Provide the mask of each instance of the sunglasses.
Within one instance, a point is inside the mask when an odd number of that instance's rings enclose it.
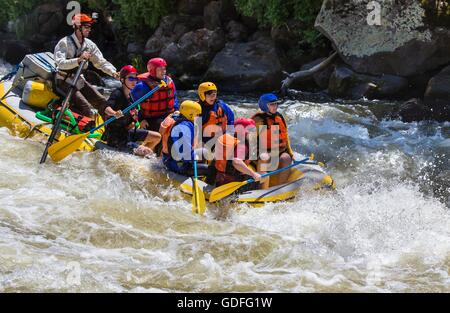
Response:
[[[140,80],[136,77],[127,77],[126,79],[130,81],[137,81]]]

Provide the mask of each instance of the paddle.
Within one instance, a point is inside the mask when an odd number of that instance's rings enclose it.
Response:
[[[246,185],[255,181],[254,179],[249,179],[242,182],[232,182],[218,187],[212,190],[209,197],[209,202],[214,202],[222,199],[231,194],[240,188]],[[283,168],[278,169],[274,171],[261,175],[261,178],[276,174],[302,163],[306,163],[310,159],[309,157],[302,160],[293,162],[292,164]]]
[[[46,159],[49,152],[49,148],[52,144],[56,136],[60,131],[61,122],[64,114],[59,114],[53,127],[42,156],[40,160],[40,164],[45,163]],[[61,112],[65,112],[68,106],[75,88],[84,66],[87,60],[83,60],[80,64],[73,80],[70,86],[68,94],[64,100],[62,105]]]
[[[86,133],[75,135],[70,136],[59,142],[52,145],[48,150],[48,152],[53,161],[57,162],[60,161],[73,152],[76,151],[88,136],[104,126],[105,126],[117,119],[115,116],[110,118],[105,122],[99,125],[93,129]],[[123,114],[128,112],[150,96],[160,88],[167,86],[165,82],[161,80],[161,83],[146,94],[123,110]]]
[[[197,161],[194,156],[193,164],[194,170],[193,189],[192,207],[192,211],[193,213],[197,213],[201,215],[203,215],[206,209],[205,196],[202,189],[200,187],[198,183],[197,166]]]

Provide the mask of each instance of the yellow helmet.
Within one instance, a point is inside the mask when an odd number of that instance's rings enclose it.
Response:
[[[194,121],[195,117],[201,114],[202,113],[202,109],[200,104],[194,101],[190,100],[186,100],[181,103],[179,111],[184,117],[191,121]]]
[[[205,101],[205,92],[212,91],[216,91],[218,90],[215,84],[211,82],[203,82],[205,83],[201,83],[198,88],[198,94],[199,98],[201,101]]]

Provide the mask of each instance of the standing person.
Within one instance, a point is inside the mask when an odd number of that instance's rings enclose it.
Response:
[[[137,129],[136,125],[138,113],[136,107],[124,115],[122,111],[131,104],[129,100],[130,91],[134,88],[138,80],[137,75],[137,71],[132,65],[125,65],[120,71],[120,79],[122,86],[114,90],[111,94],[107,102],[108,106],[105,112],[109,115],[114,115],[117,119],[106,126],[106,130],[101,139],[107,141],[108,146],[112,147],[124,152],[133,153],[137,155],[144,156],[153,152],[155,147],[160,141],[161,137],[159,133],[142,129]]]
[[[258,170],[261,171],[264,164],[272,163],[275,157],[279,159],[277,160],[278,168],[282,168],[288,166],[292,163],[293,153],[290,144],[287,124],[282,114],[278,112],[279,101],[276,95],[272,93],[262,94],[258,102],[259,107],[261,111],[254,115],[252,118],[255,122],[258,128],[259,140],[259,153]],[[278,174],[278,184],[286,183],[288,180],[290,172],[288,171],[284,171]],[[265,150],[267,152],[260,153]]]
[[[108,75],[118,79],[119,75],[113,65],[105,59],[96,44],[88,38],[90,34],[92,26],[96,21],[86,14],[76,14],[72,19],[74,33],[61,39],[57,44],[54,52],[55,60],[57,67],[60,71],[57,75],[57,84],[63,91],[67,92],[70,88],[70,84],[78,67],[83,60],[91,62],[94,66]],[[104,117],[105,110],[107,106],[106,99],[90,84],[81,76],[76,86],[77,90],[74,94],[73,99],[72,109],[78,113],[88,117],[93,118],[92,106]],[[87,62],[84,69],[88,67]]]
[[[137,77],[141,80],[131,92],[131,97],[134,102],[154,88],[163,80],[167,85],[166,87],[162,87],[146,100],[140,104],[139,119],[142,128],[154,131],[159,131],[160,124],[168,115],[179,109],[179,107],[175,85],[171,78],[166,73],[167,62],[161,58],[153,58],[148,61],[147,68],[148,72],[140,75]]]
[[[225,134],[228,126],[234,126],[234,113],[226,103],[218,98],[218,90],[215,84],[211,82],[204,82],[199,85],[198,90],[199,103],[202,107],[202,142],[205,144],[214,137],[216,133]]]

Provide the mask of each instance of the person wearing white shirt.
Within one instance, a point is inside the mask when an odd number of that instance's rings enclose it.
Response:
[[[84,70],[88,68],[88,62],[91,62],[96,68],[117,79],[119,78],[116,68],[104,58],[102,53],[94,42],[87,38],[91,31],[92,26],[95,20],[86,14],[77,14],[72,19],[74,33],[61,39],[56,45],[54,53],[56,65],[59,71],[57,77],[57,83],[60,88],[66,92],[69,90],[71,81],[80,64],[83,60],[87,60]],[[77,91],[73,94],[71,109],[76,112],[85,116],[93,118],[92,106],[105,118],[105,115],[120,115],[120,113],[115,111],[107,105],[107,100],[89,83],[81,76],[76,86]]]

